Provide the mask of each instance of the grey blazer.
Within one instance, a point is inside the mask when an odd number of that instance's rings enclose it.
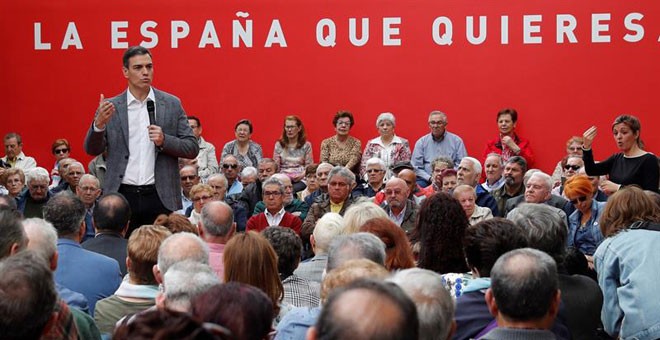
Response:
[[[198,155],[199,147],[190,127],[185,113],[178,98],[165,92],[154,89],[156,110],[156,124],[162,128],[164,135],[164,141],[161,149],[157,151],[157,155],[155,163],[155,184],[158,195],[163,205],[168,209],[173,211],[182,209],[180,181],[178,174],[178,157],[193,159]],[[127,93],[126,91],[108,100],[115,105],[116,111],[102,132],[95,132],[92,124],[89,129],[84,142],[85,151],[89,154],[95,156],[102,153],[107,146],[108,153],[106,164],[107,170],[105,175],[103,188],[105,192],[117,192],[121,183],[127,166],[129,155],[128,143],[129,139],[127,103]]]

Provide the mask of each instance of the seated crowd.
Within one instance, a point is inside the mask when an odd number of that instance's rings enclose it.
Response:
[[[396,119],[392,113],[383,113],[375,120],[379,135],[364,145],[349,133],[356,121],[349,111],[339,111],[333,116],[334,135],[322,141],[317,164],[301,118],[287,115],[280,139],[275,142],[272,158],[265,157],[260,145],[251,140],[254,125],[244,118],[234,126],[236,139],[225,144],[219,156],[214,146],[203,138],[200,118],[187,116],[200,150],[195,159],[179,159],[181,210],[158,216],[151,224],[133,226],[135,210],[121,193],[103,191],[107,153],[100,154],[86,166],[72,158],[69,141],[59,138],[51,146],[55,161],[51,171],[24,154],[21,136],[11,132],[4,137],[5,155],[0,161],[0,337],[10,339],[519,339],[660,339],[660,301],[653,285],[660,280],[660,224],[659,165],[657,157],[643,149],[638,118],[626,115],[617,117],[611,129],[620,152],[598,163],[590,149],[596,134],[594,127],[566,141],[566,153],[551,174],[532,167],[536,160],[529,140],[515,133],[518,114],[513,108],[497,112],[498,137],[488,141],[482,155],[469,155],[460,136],[447,130],[448,116],[435,110],[428,115],[429,133],[417,140],[412,149],[408,140],[395,134]]]

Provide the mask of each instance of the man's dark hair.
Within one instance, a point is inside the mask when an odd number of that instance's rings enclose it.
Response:
[[[524,157],[520,156],[514,156],[510,158],[505,162],[505,166],[507,164],[513,163],[517,164],[521,167],[523,175],[525,173],[526,173],[528,165],[527,162]]]
[[[78,197],[68,191],[64,191],[51,198],[45,205],[43,209],[45,220],[53,224],[58,233],[58,237],[69,237],[77,235],[79,233],[81,225],[84,219],[86,211],[84,204]]]
[[[278,261],[278,270],[282,278],[283,279],[291,275],[292,275],[298,264],[301,257],[302,247],[302,242],[300,238],[292,229],[278,226],[265,229],[262,234],[269,242],[273,247],[277,255]]]
[[[403,290],[393,283],[364,279],[358,279],[345,287],[334,290],[329,297],[323,309],[315,326],[317,333],[317,339],[322,340],[349,339],[382,339],[386,340],[405,339],[418,339],[419,328],[416,306]],[[354,291],[359,291],[364,298],[359,301],[347,301],[343,296]],[[352,304],[362,311],[361,316],[353,315],[346,315],[347,304]]]
[[[0,259],[9,256],[12,245],[18,243],[21,249],[26,246],[28,241],[19,217],[17,213],[7,208],[2,208],[0,211]]]
[[[498,217],[480,222],[467,228],[464,241],[464,248],[467,261],[470,267],[477,269],[480,277],[489,277],[493,266],[498,258],[503,254],[509,251],[525,247],[527,243],[524,232],[520,226],[506,219]]]
[[[105,230],[117,232],[121,232],[131,218],[131,211],[129,203],[124,196],[118,193],[108,193],[101,197],[95,207],[93,213],[93,217],[95,228],[99,230]]]
[[[44,260],[30,251],[22,251],[16,255],[3,259],[0,263],[0,333],[3,339],[38,339],[44,327],[47,323],[53,312],[57,302],[57,294],[55,290],[52,272],[46,264]]]
[[[492,268],[491,277],[491,287],[499,312],[515,321],[526,321],[540,319],[546,315],[558,290],[558,274],[555,262],[547,253],[531,248],[523,248],[508,252],[500,257]]]
[[[22,139],[20,135],[18,133],[14,132],[8,132],[4,137],[3,141],[6,141],[10,139],[15,138],[17,142],[17,144],[21,145],[22,143]]]
[[[123,65],[126,68],[130,67],[129,66],[129,59],[137,55],[149,55],[151,58],[151,54],[148,49],[141,46],[132,46],[127,49],[124,54],[122,59]]]
[[[5,207],[9,210],[13,211],[17,211],[17,204],[16,199],[7,195],[0,194],[0,207]]]
[[[188,120],[192,120],[196,121],[197,124],[199,128],[200,127],[202,126],[199,118],[195,116],[192,115],[188,115],[187,118]]]

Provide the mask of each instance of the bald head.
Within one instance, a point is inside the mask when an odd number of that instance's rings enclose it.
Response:
[[[397,177],[405,181],[411,193],[415,191],[416,187],[416,175],[414,171],[409,169],[403,169],[398,173]]]
[[[182,232],[173,235],[165,239],[161,245],[158,252],[158,263],[156,266],[160,273],[160,275],[164,275],[171,266],[175,263],[187,260],[190,260],[206,264],[209,264],[209,250],[207,245],[196,235],[186,232]],[[155,275],[158,279],[159,274]]]
[[[214,201],[206,204],[202,209],[202,218],[199,225],[202,232],[203,237],[206,241],[215,243],[215,238],[227,238],[233,233],[235,226],[232,208],[224,202],[220,201]]]

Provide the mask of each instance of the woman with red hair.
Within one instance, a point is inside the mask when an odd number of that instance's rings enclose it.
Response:
[[[585,255],[588,261],[590,269],[593,269],[593,255],[597,247],[605,239],[600,229],[599,221],[607,202],[599,202],[593,199],[593,193],[594,189],[591,181],[586,175],[576,175],[567,180],[564,186],[564,193],[568,200],[573,204],[576,209],[569,217],[569,232],[567,246],[575,248]]]
[[[386,256],[385,267],[390,271],[411,268],[415,267],[413,255],[408,239],[402,228],[398,226],[388,218],[383,217],[375,218],[369,220],[360,227],[360,232],[366,232],[374,234],[382,240],[386,247]]]

